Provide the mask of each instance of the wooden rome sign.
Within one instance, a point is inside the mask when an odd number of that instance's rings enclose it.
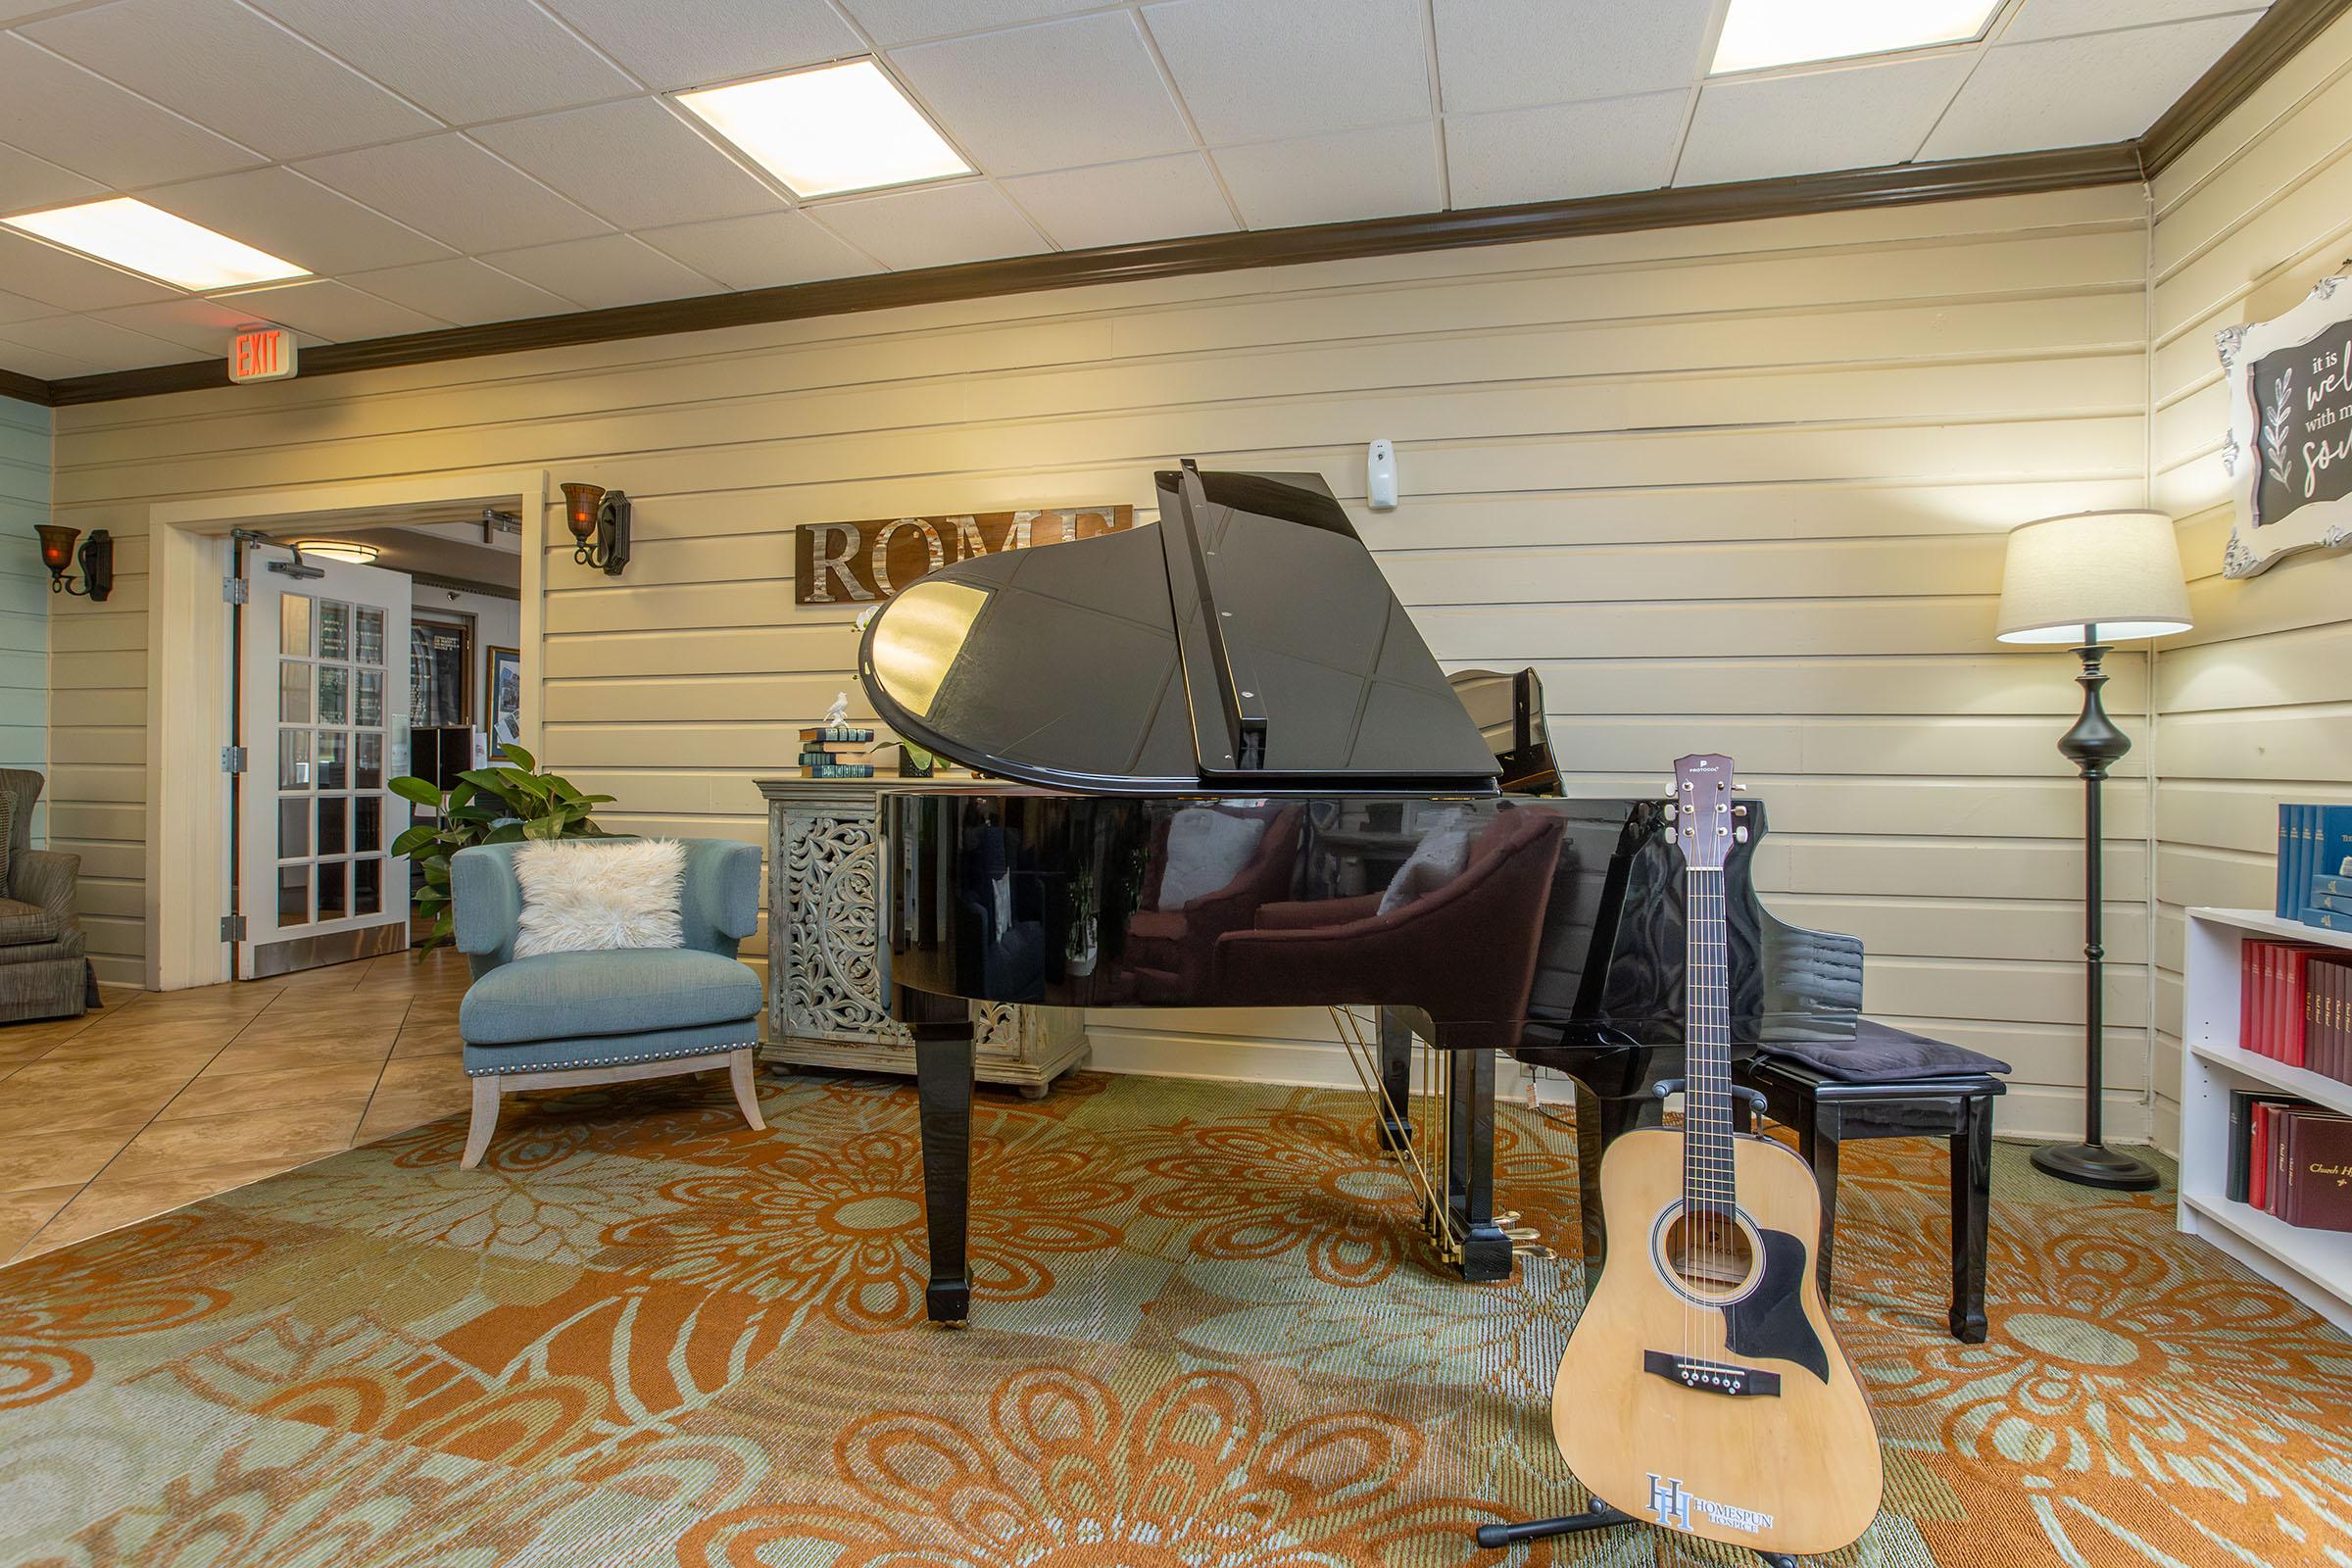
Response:
[[[2352,545],[2352,276],[2336,275],[2322,280],[2303,303],[2277,320],[2229,328],[2218,335],[2220,354],[2232,390],[2232,430],[2222,454],[2235,490],[2235,526],[2225,553],[2225,576],[2250,577],[2294,551]]]
[[[1120,505],[903,517],[799,525],[795,542],[795,592],[798,605],[836,605],[885,601],[933,570],[977,556],[1082,539],[1133,528],[1133,507]]]

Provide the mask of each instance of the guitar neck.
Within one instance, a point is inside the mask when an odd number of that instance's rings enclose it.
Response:
[[[1736,1209],[1734,1096],[1732,1082],[1728,943],[1724,869],[1719,866],[1690,866],[1686,873],[1687,1007],[1687,1051],[1684,1116],[1686,1200],[1694,1210],[1731,1214]]]

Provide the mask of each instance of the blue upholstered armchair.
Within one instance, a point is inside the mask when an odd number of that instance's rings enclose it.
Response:
[[[725,1068],[749,1125],[763,1129],[752,1077],[762,993],[757,974],[736,958],[739,943],[756,929],[761,855],[752,844],[689,839],[681,900],[683,947],[512,956],[522,901],[514,863],[518,845],[469,848],[451,859],[456,945],[466,956],[474,979],[460,1007],[464,1066],[473,1081],[471,1123],[461,1164],[477,1165],[495,1131],[502,1093],[611,1083]]]

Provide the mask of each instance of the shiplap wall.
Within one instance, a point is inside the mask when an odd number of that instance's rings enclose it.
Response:
[[[2146,457],[2145,192],[2133,186],[1163,280],[59,410],[59,514],[139,535],[146,504],[169,498],[467,469],[538,467],[629,490],[636,503],[636,558],[616,581],[549,551],[544,752],[550,763],[616,797],[627,828],[759,837],[757,776],[790,766],[794,734],[854,681],[847,616],[792,607],[790,527],[806,521],[1151,497],[1151,469],[1183,453],[1211,465],[1321,469],[1344,499],[1443,662],[1542,667],[1556,746],[1581,791],[1652,790],[1679,752],[1728,750],[1772,804],[1759,879],[1786,917],[1865,937],[1872,1009],[2000,1054],[2021,1069],[2005,1122],[2023,1131],[2063,1129],[2078,1115],[2079,790],[2053,746],[2077,697],[2066,654],[2001,650],[1990,636],[2005,527],[2054,511],[2141,504]],[[128,538],[116,601],[56,613],[59,831],[92,858],[84,896],[109,978],[135,979],[139,947],[145,549]],[[1344,1077],[1317,1014],[1097,1013],[1097,1058],[1114,1066]],[[2112,794],[2117,1133],[2146,1124],[2145,747]],[[1406,504],[1392,514],[1363,512],[1362,443],[1396,441]],[[2117,661],[2112,706],[2140,739],[2148,689],[2136,655]]]
[[[2339,554],[2291,557],[2251,580],[2230,581],[2219,575],[2232,509],[2220,452],[2230,416],[2213,338],[2223,326],[2278,317],[2352,257],[2352,17],[2345,18],[2295,58],[2154,182],[2152,309],[2155,501],[2179,518],[2196,628],[2158,654],[2156,690],[2160,726],[2156,874],[2159,909],[2156,1139],[2170,1148],[2178,1116],[2182,906],[2271,907],[2278,801],[2352,802],[2352,562]]]
[[[49,677],[48,635],[49,583],[39,558],[36,526],[49,520],[51,443],[50,410],[0,397],[0,766],[48,769],[47,721]],[[30,828],[36,845],[44,840],[48,801],[45,794]]]

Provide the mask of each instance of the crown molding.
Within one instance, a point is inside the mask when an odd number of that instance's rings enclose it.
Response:
[[[0,397],[6,397],[44,407],[51,406],[54,400],[50,382],[0,368]]]
[[[2138,154],[2130,142],[2098,146],[1832,172],[1503,207],[1420,214],[1289,228],[1198,236],[854,277],[304,348],[301,378],[448,360],[1064,288],[1250,269],[2072,188],[2140,179]],[[56,380],[45,384],[49,402],[64,406],[226,386],[225,358]]]
[[[2139,146],[2146,172],[2150,179],[2177,161],[2195,141],[2213,128],[2276,72],[2352,7],[2352,0],[2278,0],[2140,137]]]

